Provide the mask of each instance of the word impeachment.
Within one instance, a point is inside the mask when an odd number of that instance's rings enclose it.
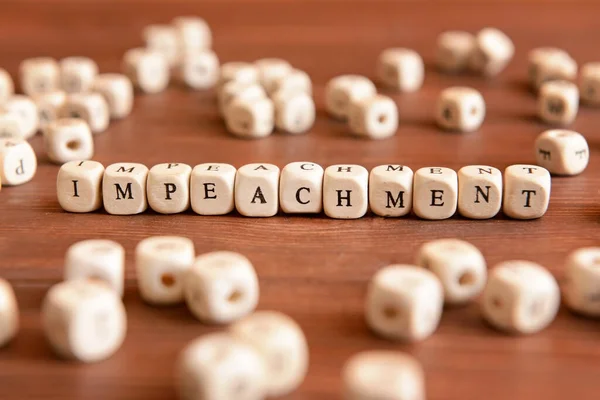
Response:
[[[431,220],[448,219],[458,211],[464,217],[475,219],[487,219],[496,216],[501,208],[508,217],[519,219],[532,219],[541,217],[546,212],[550,197],[550,173],[538,165],[511,165],[503,173],[495,167],[479,165],[466,166],[457,171],[443,167],[425,167],[413,172],[409,167],[396,164],[379,165],[370,171],[359,165],[333,165],[323,169],[320,165],[310,162],[292,162],[281,170],[275,165],[265,163],[247,164],[238,169],[231,165],[220,163],[205,163],[193,167],[180,163],[166,163],[153,166],[150,170],[145,165],[134,163],[116,163],[106,167],[95,161],[73,161],[63,164],[57,176],[57,189],[58,201],[63,209],[70,212],[92,212],[102,207],[111,215],[131,215],[144,212],[149,206],[158,213],[171,214],[185,212],[190,206],[195,213],[203,215],[225,215],[236,209],[241,215],[251,217],[268,217],[276,215],[280,208],[285,213],[317,214],[323,211],[329,217],[339,219],[355,219],[364,216],[369,208],[374,214],[385,217],[403,217],[412,211],[420,218]]]

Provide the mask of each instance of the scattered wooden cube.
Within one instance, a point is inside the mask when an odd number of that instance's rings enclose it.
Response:
[[[104,173],[104,167],[101,163],[94,161],[71,161],[63,164],[59,170],[57,177],[57,195],[60,206],[66,211],[80,213],[92,212],[103,206],[102,189],[102,181]]]
[[[4,110],[0,104],[0,139],[24,139],[23,134],[21,128],[21,122],[18,116],[13,113]]]
[[[220,75],[218,83],[218,87],[220,88],[230,81],[235,81],[247,84],[259,83],[259,76],[257,67],[254,64],[246,62],[239,62],[227,62],[222,64],[220,70]]]
[[[206,323],[223,324],[232,322],[252,312],[258,303],[259,293],[258,279],[253,266],[247,258],[238,253],[223,251],[204,254],[198,257],[187,273],[184,282],[184,295],[189,309],[198,319]]]
[[[316,115],[316,108],[313,98],[304,92],[282,91],[276,93],[272,99],[274,106],[274,112],[275,116],[274,120],[275,126],[280,131],[293,134],[299,134],[304,133],[311,129],[314,124]]]
[[[43,133],[46,152],[50,160],[55,163],[60,164],[71,161],[89,160],[93,157],[94,151],[94,144],[91,131],[87,123],[83,120],[76,118],[61,118],[49,124]]]
[[[175,26],[159,24],[152,24],[145,27],[142,32],[142,35],[146,48],[158,52],[167,60],[168,64],[172,66],[176,63],[181,51],[179,39],[179,33]]]
[[[486,107],[484,99],[480,93],[474,89],[466,87],[451,87],[442,91],[438,99],[437,104],[436,120],[439,126],[444,129],[463,132],[471,132],[479,129],[484,120],[486,112]]]
[[[296,69],[292,69],[291,71],[274,79],[273,80],[270,86],[270,95],[280,92],[289,93],[304,93],[310,96],[312,95],[312,82],[309,76],[306,72]]]
[[[189,208],[190,202],[190,177],[192,169],[189,165],[180,163],[164,163],[153,166],[148,173],[147,184],[148,205],[155,211],[162,214],[171,214],[183,212]]]
[[[551,186],[551,180],[550,173],[545,168],[534,165],[526,165],[518,164],[507,167],[504,173],[504,189],[503,210],[504,214],[512,218],[519,219],[534,219],[539,218],[544,215],[547,210],[550,198]]]
[[[148,170],[146,166],[136,163],[115,163],[106,167],[103,178],[102,188],[104,207],[109,214],[122,215],[131,215],[140,213],[145,211],[147,207],[147,197],[146,193]]]
[[[207,163],[196,165],[191,172],[190,188],[191,206],[194,212],[201,215],[222,215],[230,213],[234,208],[234,187],[237,169],[231,165],[220,163]]]
[[[486,219],[495,217],[501,209],[503,194],[503,180],[501,171],[494,167],[482,165],[469,165],[461,168],[458,172],[458,211],[464,217],[472,219]]]
[[[324,170],[320,165],[310,162],[294,162],[286,165],[281,172],[280,187],[279,198],[280,196],[281,209],[286,213],[320,213],[322,209],[322,191]]]
[[[240,99],[252,101],[267,98],[266,92],[264,90],[258,83],[245,83],[247,82],[233,80],[226,83],[221,87],[218,93],[218,101],[219,111],[222,116],[226,116],[228,107],[235,99]]]
[[[457,239],[440,239],[427,242],[418,251],[416,264],[427,269],[432,272],[439,278],[444,290],[444,299],[447,304],[463,304],[473,299],[480,294],[485,285],[487,277],[487,271],[485,259],[479,250],[473,244]]]
[[[422,400],[426,398],[423,368],[418,361],[410,355],[395,351],[366,351],[353,355],[344,365],[342,373],[344,399],[361,400],[373,399],[384,400]]]
[[[43,301],[42,310],[42,323],[45,334],[49,342],[57,354],[65,358],[74,359],[88,363],[97,362],[108,358],[119,349],[125,337],[127,326],[125,309],[119,296],[109,287],[103,283],[94,282],[83,280],[74,280],[59,283],[51,287]]]
[[[573,83],[566,81],[551,81],[543,84],[540,88],[538,99],[538,111],[540,119],[547,123],[565,126],[571,124],[577,116],[579,104],[579,92],[577,86]]]
[[[1,278],[0,279],[0,347],[4,346],[9,342],[17,335],[19,328],[19,311],[18,306],[14,292],[9,282]]]
[[[545,168],[552,174],[573,176],[579,174],[584,171],[588,164],[589,160],[589,149],[588,144],[584,136],[577,132],[569,130],[548,130],[539,135],[535,143],[535,153],[537,164]]]
[[[280,171],[277,166],[270,164],[261,164],[257,163],[244,165],[238,169],[235,180],[235,205],[237,210],[241,215],[249,217],[270,217],[276,215],[278,211],[279,199],[279,185]]]
[[[175,74],[187,87],[197,90],[203,90],[211,88],[216,84],[219,77],[219,61],[215,53],[210,50],[205,50],[201,51],[188,51],[182,54],[176,63]]]
[[[38,112],[39,128],[43,132],[50,123],[58,119],[60,110],[62,109],[66,100],[66,93],[62,91],[54,91],[52,92],[47,92],[35,95],[31,98],[36,104]]]
[[[93,92],[88,92],[84,93],[73,93],[68,95],[62,107],[59,111],[59,118],[80,119],[86,122],[92,133],[97,134],[105,131],[108,127],[110,120],[110,116],[107,102],[101,94]]]
[[[93,87],[93,91],[101,94],[107,103],[110,116],[113,119],[120,119],[128,116],[131,112],[133,105],[133,86],[130,79],[126,76],[121,74],[99,74],[96,78]]]
[[[348,117],[349,127],[353,134],[370,139],[381,139],[388,138],[396,134],[398,127],[398,109],[396,103],[389,97],[382,95],[373,95],[375,96],[362,98],[351,102],[348,108]]]
[[[360,218],[366,214],[368,207],[368,185],[369,175],[367,170],[363,167],[359,165],[333,165],[326,168],[324,173],[323,190],[323,206],[325,214],[330,218],[341,219],[355,219]]]
[[[268,379],[264,362],[260,354],[250,345],[228,333],[212,333],[204,335],[188,344],[181,353],[177,365],[176,372],[178,399],[189,400],[261,399],[265,398]]]
[[[15,115],[19,119],[20,129],[23,138],[28,139],[35,135],[39,126],[39,118],[37,106],[31,98],[21,95],[14,95],[5,102],[2,106],[4,110]]]
[[[446,31],[439,35],[437,40],[436,63],[439,69],[448,73],[456,73],[465,71],[469,65],[471,56],[476,46],[474,34],[464,31]]]
[[[250,139],[263,138],[272,134],[274,127],[274,106],[272,101],[267,98],[259,98],[237,97],[226,106],[225,115],[226,126],[229,132],[240,138]]]
[[[566,263],[565,275],[564,296],[566,305],[572,310],[581,314],[592,317],[600,317],[600,247],[588,247],[578,249],[569,254]]]
[[[195,256],[194,243],[188,238],[173,236],[154,236],[143,240],[136,246],[135,255],[136,273],[140,295],[146,302],[157,305],[176,304],[185,301],[183,292],[185,275],[194,262]]]
[[[258,311],[236,322],[230,327],[230,331],[233,335],[254,347],[264,359],[268,378],[266,384],[268,397],[277,397],[287,395],[296,389],[303,382],[308,370],[308,347],[303,331],[295,321],[286,315],[275,311]]]
[[[535,90],[539,89],[542,84],[549,81],[558,80],[563,80],[570,81],[575,79],[577,75],[577,63],[566,51],[552,47],[540,47],[534,49],[529,52],[529,63],[528,72],[530,83]]]
[[[193,16],[181,16],[173,19],[172,24],[176,28],[178,35],[180,47],[186,50],[199,50],[210,49],[212,45],[212,34],[209,26],[204,19]]]
[[[30,96],[41,93],[58,90],[59,88],[59,77],[60,73],[58,64],[55,59],[48,57],[38,57],[36,58],[29,58],[22,61],[19,67],[20,80],[21,84],[21,88],[24,94]]]
[[[413,188],[413,172],[408,166],[387,164],[375,167],[371,170],[369,178],[369,203],[371,211],[377,215],[384,217],[400,217],[409,214],[412,208]]]
[[[12,79],[9,73],[5,69],[0,68],[0,105],[2,104],[14,95],[14,84]]]
[[[508,36],[496,28],[485,28],[478,32],[475,38],[475,47],[472,53],[469,62],[471,69],[486,76],[494,76],[500,73],[508,64],[511,60],[514,54],[514,44]]]
[[[373,277],[368,285],[365,307],[365,315],[367,323],[372,330],[382,336],[389,339],[409,341],[419,341],[428,337],[437,329],[442,313],[444,298],[442,285],[436,276],[431,272],[416,266],[396,264],[388,266],[379,270]]]
[[[293,69],[291,65],[285,60],[277,58],[264,58],[256,61],[254,64],[257,68],[259,81],[268,94],[275,90],[275,82],[291,73]]]
[[[74,280],[82,280],[99,281],[111,288],[118,296],[123,296],[124,288],[125,249],[118,243],[112,240],[92,239],[77,242],[69,247],[65,256],[65,264],[64,277],[65,281]]]
[[[70,93],[86,92],[90,90],[98,73],[98,66],[95,61],[87,57],[68,57],[60,60],[60,65],[61,87],[65,92]]]
[[[553,276],[540,265],[527,261],[506,261],[495,266],[490,272],[487,284],[482,294],[482,313],[485,319],[493,326],[503,331],[524,334],[532,334],[545,328],[555,319],[560,303],[560,293],[558,285]]]
[[[2,185],[13,186],[20,185],[30,181],[35,175],[37,168],[37,159],[34,150],[28,142],[22,139],[0,139],[0,177]]]
[[[426,167],[417,170],[414,176],[413,203],[413,208],[416,215],[421,218],[431,220],[440,220],[450,218],[456,212],[458,200],[458,180],[456,172],[452,169],[441,167]]]
[[[600,105],[600,62],[591,62],[583,65],[581,69],[581,75],[579,88],[582,101],[589,105],[598,106]]]
[[[341,75],[330,80],[327,84],[325,91],[325,103],[327,111],[334,117],[340,119],[346,119],[348,115],[350,104],[364,98],[372,97],[377,93],[376,88],[372,81],[365,77],[357,75]]]
[[[142,92],[151,94],[161,92],[166,89],[170,78],[170,73],[168,64],[165,58],[159,53],[155,51],[141,48],[135,48],[127,51],[124,56],[123,63],[123,70],[132,82],[134,86]]]
[[[390,48],[385,50],[380,54],[377,67],[380,80],[387,86],[402,92],[414,92],[420,89],[423,83],[425,73],[423,60],[417,52],[411,49],[403,48]]]

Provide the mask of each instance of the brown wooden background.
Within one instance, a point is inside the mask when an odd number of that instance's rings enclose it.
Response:
[[[204,217],[189,213],[173,216],[147,214],[122,218],[101,213],[78,215],[63,212],[56,201],[55,182],[58,167],[47,162],[39,135],[32,141],[39,158],[39,171],[32,183],[0,191],[0,275],[14,283],[22,314],[19,338],[0,351],[0,399],[71,399],[132,400],[175,399],[171,372],[178,352],[191,338],[219,328],[200,325],[183,306],[163,309],[146,306],[137,295],[132,256],[137,241],[152,234],[184,235],[193,239],[198,253],[221,249],[238,251],[248,256],[257,268],[261,285],[260,309],[278,309],[294,317],[304,329],[310,345],[311,367],[305,383],[288,399],[339,399],[341,386],[339,372],[345,360],[356,351],[371,349],[399,349],[415,355],[425,366],[429,399],[597,399],[600,392],[600,322],[583,319],[562,309],[556,321],[544,332],[528,337],[511,337],[495,332],[481,320],[477,304],[445,311],[439,330],[426,341],[412,345],[394,344],[372,336],[363,322],[362,306],[367,280],[377,269],[391,263],[412,263],[418,246],[429,239],[457,236],[480,246],[490,265],[509,259],[526,259],[541,263],[560,277],[565,254],[580,246],[600,245],[600,110],[582,109],[573,127],[588,138],[592,159],[586,171],[576,178],[554,178],[549,212],[541,220],[521,222],[500,217],[487,221],[471,221],[456,217],[446,221],[422,221],[415,218],[385,219],[370,215],[358,221],[337,221],[323,217],[278,216],[266,219],[249,219],[238,216]],[[533,163],[533,140],[545,127],[535,119],[535,100],[525,84],[527,51],[535,46],[552,45],[567,49],[579,63],[600,59],[600,4],[596,2],[490,1],[209,1],[205,2],[77,1],[0,2],[0,65],[14,74],[24,57],[84,55],[95,58],[104,72],[117,71],[123,51],[141,43],[140,31],[148,23],[167,22],[176,15],[195,14],[205,17],[214,29],[214,47],[222,62],[278,55],[312,75],[319,114],[311,133],[296,137],[277,134],[260,141],[239,141],[227,134],[217,114],[213,92],[189,92],[174,86],[163,94],[136,98],[133,114],[96,137],[96,159],[106,165],[118,161],[140,162],[149,166],[162,162],[227,162],[237,166],[252,162],[270,162],[282,167],[288,162],[306,160],[322,164],[357,163],[369,168],[382,163],[403,163],[414,169],[424,166],[445,166],[455,168],[476,163],[504,168],[511,163]],[[64,253],[70,243],[89,238],[109,238],[121,242],[127,250],[126,304],[130,328],[123,347],[112,359],[92,366],[57,360],[46,344],[40,329],[39,308],[47,287],[61,279]],[[345,126],[328,119],[323,112],[323,90],[327,79],[342,73],[360,73],[374,78],[375,60],[382,48],[404,45],[420,51],[428,65],[424,89],[413,95],[394,96],[400,108],[401,125],[395,138],[377,142],[348,137]],[[488,82],[480,78],[441,76],[431,66],[436,36],[445,29],[477,30],[487,25],[501,27],[515,40],[516,58],[501,76]],[[440,132],[432,122],[432,111],[440,89],[456,83],[480,88],[489,106],[486,121],[477,133],[463,135]]]

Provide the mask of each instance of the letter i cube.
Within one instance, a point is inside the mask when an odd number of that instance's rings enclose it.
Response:
[[[103,203],[102,198],[102,181],[104,173],[104,168],[101,163],[94,161],[71,161],[62,165],[57,176],[57,195],[59,203],[65,211],[80,213],[95,211],[101,207]]]
[[[145,211],[147,207],[146,185],[147,185],[148,168],[142,164],[132,163],[116,163],[108,166],[104,172],[103,185],[103,197],[105,210],[110,214],[121,215],[131,215],[140,213]]]
[[[183,212],[189,208],[190,200],[190,177],[192,169],[189,165],[176,163],[157,164],[151,168],[148,175],[147,188],[148,202],[151,208],[155,211],[164,214],[171,214]]]

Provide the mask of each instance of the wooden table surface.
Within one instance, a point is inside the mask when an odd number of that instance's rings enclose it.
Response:
[[[367,281],[376,270],[390,263],[412,263],[418,246],[431,239],[457,237],[472,242],[482,250],[490,266],[512,258],[539,262],[561,278],[566,254],[578,247],[600,245],[600,110],[583,108],[572,128],[587,136],[592,158],[586,172],[575,178],[553,178],[549,212],[537,221],[513,221],[502,216],[486,221],[469,221],[458,216],[446,221],[423,221],[416,218],[384,219],[370,214],[359,220],[342,221],[325,218],[282,215],[264,219],[248,219],[237,214],[209,218],[188,212],[168,217],[152,213],[123,217],[97,213],[79,215],[63,212],[56,201],[55,182],[58,167],[47,162],[40,136],[31,141],[38,155],[39,169],[33,181],[20,187],[4,187],[0,193],[0,275],[13,283],[20,304],[22,329],[15,341],[0,351],[0,399],[72,399],[133,400],[174,399],[173,368],[178,352],[191,338],[223,328],[203,326],[182,306],[156,309],[144,304],[137,294],[132,251],[141,239],[153,235],[181,235],[193,238],[198,254],[219,249],[238,251],[248,256],[257,269],[261,287],[260,309],[277,309],[295,318],[305,331],[310,347],[310,371],[304,383],[289,399],[340,399],[340,370],[345,360],[356,352],[369,349],[395,349],[412,353],[425,366],[428,399],[597,399],[600,392],[600,323],[573,315],[562,307],[556,321],[541,333],[525,337],[506,336],[493,330],[482,321],[477,303],[445,311],[438,331],[424,342],[410,345],[392,343],[373,336],[365,325],[362,307]],[[141,44],[141,30],[147,24],[165,22],[178,15],[195,14],[205,17],[214,30],[214,48],[222,62],[279,56],[312,75],[318,111],[317,123],[306,136],[273,135],[261,141],[240,141],[227,134],[217,112],[214,92],[189,92],[174,85],[162,94],[136,97],[133,114],[95,138],[95,159],[106,165],[124,160],[152,165],[163,162],[224,162],[239,166],[252,162],[285,163],[304,160],[322,164],[357,163],[369,168],[386,163],[402,163],[416,169],[425,166],[444,166],[456,169],[469,164],[488,164],[502,169],[513,163],[534,163],[533,141],[546,127],[535,119],[536,100],[526,85],[526,54],[533,46],[552,45],[567,49],[579,63],[600,60],[600,6],[597,2],[385,1],[211,1],[203,2],[71,1],[3,1],[0,13],[0,65],[15,75],[23,57],[85,55],[95,59],[103,72],[118,71],[123,51]],[[40,304],[49,286],[61,279],[65,249],[76,241],[92,238],[111,238],[125,245],[127,254],[125,302],[128,314],[128,334],[122,349],[108,361],[88,366],[56,359],[47,345],[40,328]],[[398,104],[402,121],[396,137],[379,142],[350,138],[344,125],[329,119],[322,109],[326,80],[343,73],[358,73],[374,78],[375,60],[381,49],[393,46],[412,47],[422,54],[428,67],[424,87],[417,94],[392,95]],[[432,66],[436,35],[447,29],[477,30],[488,25],[502,28],[516,43],[516,57],[502,75],[492,80],[466,76],[442,76]],[[483,127],[476,133],[462,135],[440,132],[433,123],[432,112],[440,89],[457,84],[478,88],[486,98],[488,113]]]

